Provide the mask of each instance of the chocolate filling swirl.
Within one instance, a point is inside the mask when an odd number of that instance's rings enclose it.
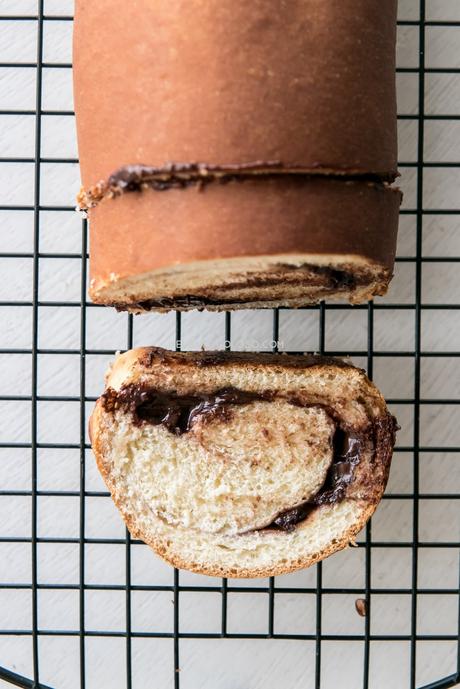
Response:
[[[353,481],[355,468],[359,463],[365,440],[363,432],[359,433],[347,427],[332,408],[320,403],[304,403],[296,395],[286,396],[273,391],[252,392],[231,388],[221,389],[211,394],[179,395],[174,392],[167,392],[136,385],[128,385],[116,391],[110,387],[101,398],[104,410],[111,412],[121,409],[132,414],[135,425],[163,425],[171,434],[182,435],[190,431],[196,421],[200,419],[206,422],[217,417],[224,422],[231,416],[233,405],[245,405],[255,401],[271,402],[275,399],[282,399],[296,406],[309,407],[323,407],[336,425],[332,440],[333,458],[322,486],[312,499],[279,514],[265,529],[276,529],[286,531],[291,531],[321,505],[339,503],[346,495],[347,488]],[[374,435],[378,430],[378,418],[375,422]],[[391,416],[393,427],[395,420]]]

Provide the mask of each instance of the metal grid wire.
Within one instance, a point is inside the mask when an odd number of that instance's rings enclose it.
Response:
[[[0,521],[0,544],[23,544],[31,550],[29,579],[22,583],[0,581],[0,595],[24,590],[31,593],[31,625],[4,629],[0,605],[0,665],[0,686],[11,684],[38,689],[47,687],[42,668],[42,639],[70,637],[79,641],[75,653],[79,663],[73,665],[73,686],[88,687],[198,687],[187,680],[182,652],[184,640],[199,640],[206,651],[212,639],[262,640],[274,650],[284,641],[312,644],[314,651],[311,672],[295,685],[323,689],[332,686],[325,674],[325,647],[329,641],[344,644],[356,642],[360,650],[359,680],[354,686],[372,689],[378,685],[371,670],[376,643],[407,643],[409,650],[408,677],[392,687],[419,687],[418,666],[421,642],[448,642],[456,648],[449,676],[440,668],[429,687],[453,687],[459,680],[458,625],[448,633],[436,631],[422,632],[418,625],[420,596],[449,595],[453,608],[459,604],[457,584],[447,587],[441,579],[429,586],[419,585],[420,558],[425,549],[457,550],[460,544],[446,535],[446,539],[423,539],[420,530],[421,501],[437,501],[457,507],[460,494],[443,490],[431,492],[421,485],[420,465],[424,454],[449,456],[460,452],[460,446],[435,446],[423,440],[423,406],[442,405],[451,411],[460,400],[437,395],[435,399],[422,397],[421,373],[424,362],[445,362],[447,366],[456,366],[460,352],[449,346],[440,350],[423,349],[422,320],[425,314],[439,310],[456,312],[460,303],[423,303],[423,275],[434,266],[441,280],[447,264],[458,264],[460,256],[423,255],[422,244],[424,224],[428,217],[460,216],[460,207],[425,208],[424,203],[424,178],[428,168],[440,168],[450,175],[450,168],[460,168],[460,162],[424,161],[425,128],[432,121],[460,121],[459,114],[425,114],[425,83],[429,74],[460,74],[460,67],[426,67],[426,33],[435,27],[459,31],[460,21],[440,21],[427,18],[428,0],[416,0],[419,18],[399,21],[399,30],[409,27],[419,33],[418,65],[398,68],[398,73],[417,76],[417,113],[399,115],[400,124],[407,120],[416,126],[416,159],[399,163],[404,174],[415,170],[415,207],[403,207],[401,214],[415,220],[415,253],[396,259],[414,267],[415,299],[401,303],[380,302],[358,307],[339,304],[307,308],[297,312],[308,324],[315,318],[319,338],[312,348],[326,354],[346,355],[335,347],[327,347],[326,322],[337,312],[352,312],[365,316],[366,345],[353,352],[354,357],[365,363],[372,378],[377,359],[392,367],[396,359],[403,361],[403,367],[413,365],[412,395],[389,400],[390,405],[413,410],[412,441],[398,446],[395,461],[406,456],[412,458],[412,488],[405,492],[390,492],[383,500],[410,503],[412,510],[411,537],[389,542],[373,538],[371,522],[357,548],[363,552],[364,580],[357,586],[329,585],[323,580],[325,564],[315,566],[309,586],[286,584],[285,580],[251,581],[243,586],[227,580],[196,583],[175,569],[171,583],[132,583],[134,549],[141,546],[126,533],[124,537],[112,538],[87,533],[88,501],[107,497],[107,492],[88,489],[89,446],[86,433],[88,410],[95,398],[86,372],[91,357],[111,358],[115,347],[88,347],[88,317],[102,311],[87,301],[88,228],[85,220],[81,226],[81,251],[45,251],[40,241],[44,213],[63,214],[73,211],[72,206],[44,203],[41,188],[44,166],[78,162],[72,157],[42,156],[43,123],[51,118],[73,118],[73,111],[44,108],[43,81],[46,68],[69,71],[72,64],[44,61],[44,32],[53,22],[72,23],[72,16],[45,15],[44,0],[38,0],[36,16],[1,13],[5,0],[0,0],[0,26],[7,21],[12,32],[26,24],[36,24],[36,60],[0,63],[1,74],[14,69],[35,71],[35,107],[28,109],[1,108],[2,124],[8,126],[6,119],[24,115],[35,120],[34,157],[12,156],[0,158],[0,165],[27,164],[34,168],[32,203],[2,203],[0,213],[30,213],[33,218],[33,251],[1,251],[0,260],[29,259],[32,263],[32,299],[22,301],[2,300],[0,306],[8,324],[8,309],[31,310],[32,346],[3,346],[0,355],[24,355],[30,358],[30,395],[1,395],[0,403],[31,405],[30,442],[10,442],[8,428],[3,428],[0,450],[10,452],[21,449],[29,453],[30,490],[0,489],[0,498],[24,498],[30,510],[30,536],[5,535]],[[40,294],[40,274],[45,262],[61,259],[80,262],[80,301],[44,300]],[[42,450],[77,451],[79,471],[78,490],[51,490],[39,488],[39,455]],[[79,395],[40,394],[40,358],[46,355],[79,357]],[[88,667],[88,643],[93,637],[123,640],[125,673],[113,683],[95,682]],[[78,404],[78,442],[47,442],[40,440],[39,405],[43,403]],[[41,498],[78,499],[78,533],[73,537],[40,536],[38,503]],[[133,626],[133,594],[166,592],[174,602],[172,630],[136,631]],[[63,548],[72,543],[78,550],[78,581],[70,584],[42,581],[38,574],[39,549],[43,543]],[[330,633],[324,623],[325,596],[365,598],[368,610],[360,633]],[[45,310],[73,308],[79,306],[79,347],[43,347],[39,333],[46,327]],[[156,675],[136,679],[136,657],[132,646],[138,639],[170,640],[172,651],[168,683]],[[124,548],[124,561],[120,566],[125,580],[117,584],[87,582],[87,548],[92,545],[116,546]],[[124,629],[92,629],[87,618],[88,592],[115,591],[124,596]],[[384,350],[375,346],[375,316],[390,308],[393,315],[402,310],[413,327],[413,347]],[[296,593],[314,599],[314,628],[311,633],[277,632],[275,613],[284,606],[283,596]],[[257,632],[233,632],[229,624],[229,597],[240,592],[247,599],[264,595],[268,601],[265,620]],[[194,627],[181,628],[181,601],[189,592],[200,596],[203,606],[211,593],[220,597],[219,626],[209,633]],[[76,591],[78,596],[78,616],[61,627],[52,629],[40,622],[40,596],[51,590]],[[381,549],[410,552],[409,584],[397,586],[379,586],[374,583],[373,563]],[[411,602],[404,615],[408,626],[405,634],[373,629],[374,605],[379,595],[390,605],[393,596],[408,596]],[[30,658],[30,680],[16,671],[1,639],[27,638]],[[232,348],[239,322],[238,317],[227,313],[222,320],[226,348]],[[183,343],[188,317],[177,314],[169,322],[175,343]],[[271,312],[273,348],[276,352],[282,323],[287,310],[280,309]],[[131,316],[118,316],[125,321],[126,348],[133,346],[135,322]],[[212,681],[208,686],[233,687],[231,668],[225,682]],[[109,653],[103,660],[106,668],[114,660]],[[57,645],[55,661],[65,662]],[[206,661],[200,671],[205,685]],[[264,677],[264,686],[271,689],[270,678]],[[259,659],[253,658],[254,674]],[[22,328],[30,327],[24,316]],[[454,510],[452,528],[459,512]]]

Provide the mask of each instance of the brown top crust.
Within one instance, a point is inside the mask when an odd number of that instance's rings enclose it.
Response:
[[[115,12],[112,0],[76,0],[74,51],[75,102],[83,183],[88,188],[125,163],[163,165],[165,161],[206,161],[211,165],[243,164],[258,160],[281,160],[285,166],[350,174],[373,173],[388,179],[396,173],[395,39],[397,0],[289,0],[193,0],[140,0],[118,4]]]

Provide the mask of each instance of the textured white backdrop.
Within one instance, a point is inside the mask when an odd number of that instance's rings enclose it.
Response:
[[[314,686],[315,641],[180,639],[181,689],[309,689]],[[39,273],[39,348],[51,351],[38,357],[38,395],[45,397],[80,394],[80,259],[41,258]],[[458,599],[441,591],[458,587],[458,552],[452,548],[421,548],[419,554],[419,588],[439,588],[439,595],[418,595],[417,633],[454,635],[458,627]],[[33,212],[0,210],[0,253],[30,254],[26,257],[0,258],[0,302],[32,302]],[[173,685],[173,639],[133,639],[133,688],[138,689],[170,689]],[[126,686],[125,639],[94,637],[86,639],[87,689],[121,689]],[[57,689],[79,688],[79,637],[40,636],[40,681]],[[363,646],[362,642],[323,642],[322,647],[322,688],[362,686]],[[266,585],[266,581],[228,581],[243,591],[228,594],[228,633],[266,633],[268,626],[268,594],[243,592],[249,586]],[[409,688],[409,641],[371,643],[370,689]],[[79,443],[80,402],[47,401],[38,402],[38,441],[44,443]],[[38,489],[57,491],[79,491],[79,450],[40,449],[38,453]],[[69,254],[81,252],[81,221],[74,212],[40,212],[40,252]],[[40,543],[38,547],[38,583],[78,585],[79,544]],[[38,497],[38,536],[43,537],[79,537],[79,497]],[[367,350],[367,312],[361,309],[326,313],[326,349],[353,352]],[[412,351],[414,346],[414,309],[374,311],[374,348],[378,351]],[[420,540],[436,542],[460,541],[458,500],[420,500]],[[132,631],[173,632],[172,592],[132,592]],[[421,445],[426,446],[460,446],[460,406],[432,404],[421,407]],[[39,629],[79,629],[79,590],[39,589]],[[275,594],[275,633],[315,634],[315,594]],[[127,317],[112,310],[88,307],[86,349],[115,351],[127,347]],[[220,632],[221,594],[185,592],[180,595],[180,630],[186,632]],[[86,590],[85,629],[121,631],[125,630],[125,591]],[[372,550],[372,588],[411,589],[411,550],[387,547]],[[460,493],[459,454],[426,452],[420,455],[420,492]],[[422,350],[436,352],[460,350],[460,310],[424,310],[422,316]],[[125,581],[125,545],[87,544],[85,583],[123,585]],[[371,634],[410,634],[411,595],[397,595],[372,595]],[[420,393],[423,399],[459,398],[460,376],[456,358],[423,358]],[[384,500],[373,520],[373,540],[391,543],[412,540],[412,500]],[[52,162],[41,163],[41,205],[71,205],[79,186],[78,165]],[[459,263],[424,263],[422,303],[460,305]],[[428,215],[423,224],[423,256],[460,256],[460,216]],[[0,21],[0,62],[34,62],[36,58],[36,21]],[[280,341],[286,350],[317,350],[320,323],[316,310],[280,312]],[[413,358],[374,357],[374,378],[391,400],[413,398]],[[0,109],[31,110],[35,105],[35,68],[0,68]],[[189,313],[182,317],[183,349],[222,348],[224,340],[224,314]],[[33,115],[0,116],[0,157],[33,158],[35,119]],[[232,316],[232,349],[266,349],[271,341],[272,312],[242,312]],[[426,161],[460,162],[460,121],[426,121],[424,155]],[[424,175],[424,208],[459,208],[460,168],[426,168]],[[42,158],[77,158],[74,117],[51,115],[42,117]],[[323,595],[323,634],[363,634],[365,621],[355,613],[355,595]],[[353,548],[336,555],[323,564],[323,586],[330,588],[364,587],[364,549]],[[455,641],[418,642],[418,687],[455,671]],[[33,163],[0,163],[0,205],[33,204]],[[426,74],[426,113],[460,114],[460,74]],[[32,306],[0,306],[0,348],[30,349]],[[427,67],[460,67],[460,28],[426,28]],[[85,536],[124,538],[124,528],[109,498],[92,496],[86,500]],[[0,396],[31,395],[31,354],[0,354]],[[0,449],[0,490],[31,490],[30,449]],[[0,588],[0,629],[31,629],[31,590]],[[0,401],[1,442],[31,442],[30,401]],[[31,550],[28,543],[0,543],[0,583],[31,583]],[[132,545],[132,585],[173,585],[173,571],[141,545]],[[31,497],[0,497],[0,536],[31,536]],[[71,69],[49,67],[43,70],[43,110],[72,110]],[[134,318],[134,344],[174,346],[175,316],[170,314]],[[71,21],[44,22],[44,61],[49,64],[71,62]],[[0,664],[29,677],[33,675],[30,636],[0,636]],[[389,294],[376,303],[411,305],[415,299],[415,262],[399,263]],[[409,452],[396,452],[387,493],[405,494],[412,491],[413,459]],[[398,33],[398,66],[418,66],[418,26],[405,26]],[[418,106],[418,74],[398,74],[399,113],[416,114]],[[99,395],[109,355],[87,354],[86,395]],[[399,121],[400,161],[417,160],[417,120]],[[427,20],[460,20],[460,0],[427,0]],[[410,257],[415,255],[415,215],[401,217],[398,256]],[[398,445],[410,446],[413,438],[413,407],[395,402],[391,407],[401,422]],[[402,167],[403,209],[416,207],[416,168]],[[276,579],[276,587],[316,587],[316,568]],[[37,0],[0,0],[0,14],[37,14]],[[45,15],[72,14],[73,3],[66,0],[45,0]],[[88,450],[86,490],[105,490]],[[220,586],[222,581],[182,572],[180,585]],[[399,0],[400,19],[418,19],[418,0]],[[367,359],[354,355],[354,362],[365,367]],[[66,348],[70,354],[53,354],[52,350]],[[63,300],[75,306],[49,305]]]

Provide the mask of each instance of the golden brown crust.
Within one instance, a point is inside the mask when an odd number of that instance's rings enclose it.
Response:
[[[98,467],[127,526],[134,537],[142,539],[170,564],[199,573],[213,576],[262,577],[288,573],[303,567],[307,567],[337,551],[346,547],[363,527],[375,510],[382,495],[388,478],[394,430],[393,418],[388,414],[383,398],[368,380],[373,396],[373,403],[377,405],[376,413],[382,420],[375,434],[375,450],[374,461],[377,468],[374,482],[365,500],[353,499],[359,509],[355,520],[341,536],[322,550],[307,557],[300,558],[295,555],[290,560],[262,568],[258,567],[250,568],[244,567],[230,568],[209,563],[205,564],[185,558],[170,548],[162,538],[138,530],[134,523],[135,516],[130,514],[105,461],[107,451],[101,436],[104,412],[101,399],[97,403],[91,419],[92,445]],[[158,367],[167,371],[184,368],[183,377],[191,367],[203,367],[218,368],[224,366],[238,367],[245,370],[266,366],[279,373],[287,368],[293,370],[312,367],[317,371],[331,372],[335,366],[340,370],[367,380],[363,371],[355,369],[352,365],[340,360],[310,355],[305,356],[271,355],[240,353],[202,352],[178,353],[151,347],[145,347],[130,351],[118,357],[108,375],[106,385],[118,389],[123,385],[139,382],[150,371]]]

